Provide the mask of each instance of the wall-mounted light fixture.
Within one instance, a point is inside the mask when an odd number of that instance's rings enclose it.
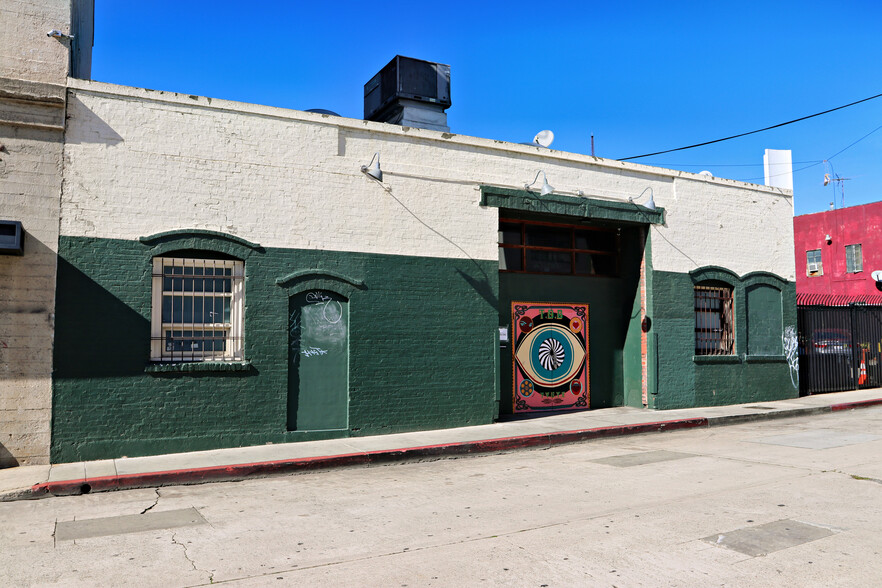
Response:
[[[61,30],[53,29],[47,32],[47,36],[60,39],[66,38],[67,39],[73,39],[74,35],[67,34],[60,31]]]
[[[533,181],[528,184],[524,184],[524,189],[529,190],[532,185],[536,183],[540,173],[543,177],[543,184],[540,190],[540,195],[544,196],[550,194],[555,190],[547,181],[546,173],[542,170],[539,170],[536,175]]]
[[[651,187],[646,187],[637,198],[629,197],[630,202],[636,205],[636,201],[643,197],[643,196],[648,190],[650,194],[649,199],[643,206],[650,210],[655,211],[657,207],[654,200],[654,194]]]
[[[379,154],[377,151],[374,155],[369,164],[361,166],[361,172],[371,177],[379,182],[382,182],[382,171],[380,167]]]
[[[825,240],[828,245],[832,244],[832,238],[830,234],[826,234],[825,236]]]

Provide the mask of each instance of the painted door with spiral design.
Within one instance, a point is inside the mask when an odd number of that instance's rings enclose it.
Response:
[[[571,409],[587,409],[590,404],[589,383],[588,304],[560,304],[512,301],[514,391],[513,389],[513,409],[515,413]]]

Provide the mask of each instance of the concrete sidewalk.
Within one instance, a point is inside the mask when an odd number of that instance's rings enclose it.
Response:
[[[0,470],[0,502],[125,489],[236,480],[277,474],[354,465],[363,465],[540,447],[606,437],[733,424],[768,419],[802,416],[878,405],[882,405],[882,388],[818,395],[789,400],[714,407],[659,411],[622,407],[548,416],[470,427],[366,437],[224,449],[185,453],[39,466],[27,466]]]

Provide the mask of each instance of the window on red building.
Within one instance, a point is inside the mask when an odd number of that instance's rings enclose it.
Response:
[[[820,248],[815,250],[809,250],[806,252],[807,266],[806,272],[807,276],[816,276],[823,275],[823,270],[821,258],[821,252]]]
[[[847,273],[857,273],[862,272],[862,248],[861,244],[846,245],[846,269]]]

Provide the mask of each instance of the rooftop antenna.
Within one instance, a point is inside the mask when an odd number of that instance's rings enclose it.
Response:
[[[840,208],[844,208],[845,206],[844,182],[853,178],[844,178],[835,173],[832,164],[830,164],[828,160],[824,160],[825,168],[830,170],[824,174],[824,178],[823,185],[826,186],[833,182],[834,186],[834,204],[835,202],[835,190],[837,185],[838,185],[841,197],[840,202]]]
[[[594,135],[595,134],[591,133],[591,156],[594,157],[595,155],[595,146]]]

